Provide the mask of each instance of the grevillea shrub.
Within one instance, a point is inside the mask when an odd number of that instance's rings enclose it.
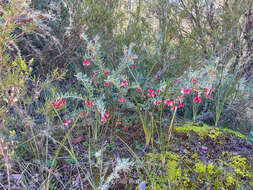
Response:
[[[137,62],[136,63],[137,56],[133,51],[134,44],[124,48],[122,60],[115,69],[110,68],[101,56],[99,38],[88,41],[86,36],[87,45],[83,62],[79,63],[83,66],[83,71],[74,75],[81,84],[81,90],[75,92],[71,91],[57,95],[57,99],[53,106],[57,107],[62,105],[62,100],[74,99],[82,104],[81,109],[77,112],[85,113],[85,118],[83,118],[92,129],[93,139],[96,141],[102,130],[101,126],[107,126],[109,123],[115,125],[120,123],[127,131],[130,124],[122,119],[129,111],[134,113],[139,116],[139,122],[141,122],[144,131],[147,147],[157,131],[159,131],[158,136],[164,136],[163,132],[167,129],[166,125],[170,124],[169,135],[175,118],[177,109],[184,108],[184,96],[192,96],[192,101],[194,110],[193,119],[195,122],[197,113],[196,106],[206,99],[209,99],[212,94],[212,88],[207,88],[200,86],[196,77],[191,79],[190,86],[177,80],[171,81],[164,81],[156,78],[149,81],[143,87],[143,82],[136,77],[140,71],[136,68]],[[166,124],[164,121],[165,113],[169,114],[169,119]],[[111,121],[112,116],[118,118]],[[171,123],[173,113],[175,114]],[[151,118],[150,120],[146,118]]]

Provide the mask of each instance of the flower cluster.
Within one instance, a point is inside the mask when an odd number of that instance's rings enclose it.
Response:
[[[67,102],[63,99],[57,99],[55,103],[52,104],[53,108],[60,108],[62,104],[65,104]]]
[[[94,102],[90,102],[85,100],[85,101],[82,103],[88,107],[93,107],[95,103]]]

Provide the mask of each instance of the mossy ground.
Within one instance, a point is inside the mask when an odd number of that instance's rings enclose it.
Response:
[[[196,125],[191,123],[175,127],[172,141],[168,149],[164,152],[154,153],[150,153],[145,156],[144,161],[152,180],[153,187],[151,188],[149,178],[144,174],[139,174],[141,179],[148,182],[146,189],[152,189],[158,190],[165,189],[226,189],[230,190],[237,189],[253,189],[253,149],[252,145],[248,143],[244,135],[230,130],[225,129],[213,128],[206,125]]]

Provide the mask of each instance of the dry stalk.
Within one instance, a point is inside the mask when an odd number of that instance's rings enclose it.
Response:
[[[172,129],[176,114],[177,110],[177,106],[176,106],[174,111],[173,116],[170,123],[169,130],[168,140],[169,142],[172,134]]]
[[[10,181],[10,171],[8,157],[8,148],[6,148],[6,154],[4,151],[5,148],[3,146],[3,139],[1,139],[0,146],[0,154],[3,156],[6,167],[7,174],[8,186],[8,190],[11,190]]]

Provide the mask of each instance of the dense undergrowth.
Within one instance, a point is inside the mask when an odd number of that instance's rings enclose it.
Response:
[[[157,0],[153,1],[85,0],[48,0],[43,1],[15,0],[1,0],[0,6],[0,189],[43,189],[47,190],[62,189],[96,189],[100,190],[115,189],[156,189],[253,189],[253,163],[252,60],[252,0],[206,1],[171,1]]]

